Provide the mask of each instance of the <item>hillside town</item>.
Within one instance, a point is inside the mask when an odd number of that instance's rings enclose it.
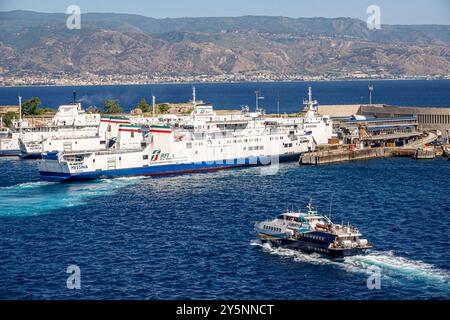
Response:
[[[80,75],[66,73],[56,74],[47,74],[43,73],[35,74],[31,74],[26,76],[0,75],[0,86],[29,86],[66,85],[110,85],[135,84],[176,83],[202,82],[207,83],[244,82],[263,82],[316,81],[339,80],[416,80],[450,79],[450,75],[446,74],[438,75],[423,75],[419,76],[395,75],[382,71],[365,70],[367,71],[362,71],[343,73],[333,73],[318,75],[284,74],[278,74],[270,72],[258,72],[234,74],[210,74],[188,75],[171,75],[157,74],[151,75],[147,73],[104,75],[98,75],[89,73],[79,74]]]

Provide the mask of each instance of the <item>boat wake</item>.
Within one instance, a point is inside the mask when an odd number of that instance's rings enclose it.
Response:
[[[430,264],[420,261],[407,259],[407,258],[396,256],[392,251],[382,252],[376,252],[376,251],[364,256],[354,256],[345,258],[346,262],[364,268],[372,266],[378,267],[388,276],[396,279],[400,276],[409,280],[423,280],[437,282],[444,284],[450,285],[450,272],[445,270],[440,269]]]
[[[382,278],[400,282],[415,280],[416,281],[422,281],[428,284],[439,284],[445,286],[450,290],[450,272],[437,268],[434,266],[421,261],[417,261],[397,256],[392,251],[382,252],[371,252],[366,255],[345,257],[344,259],[333,259],[313,253],[309,254],[299,251],[285,248],[273,247],[269,244],[254,240],[250,244],[255,246],[259,246],[268,253],[291,259],[296,262],[317,265],[330,265],[346,271],[347,272],[355,273],[372,274],[375,267],[379,268]]]
[[[40,182],[31,182],[0,188],[0,217],[23,217],[47,214],[54,210],[82,205],[90,198],[95,196],[111,194],[117,190],[127,186],[137,180],[146,178],[144,177],[133,177],[131,178],[121,178],[110,180],[99,180],[90,182],[65,184],[66,183],[57,183],[38,181]]]

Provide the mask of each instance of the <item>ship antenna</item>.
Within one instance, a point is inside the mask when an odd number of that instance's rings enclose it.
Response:
[[[155,114],[156,98],[155,96],[152,91],[152,117],[155,118]]]
[[[277,99],[277,115],[279,118],[280,114],[280,101],[279,92],[278,90]]]
[[[309,202],[307,207],[309,211],[308,213],[310,213],[313,209],[312,197],[310,194],[309,198]]]
[[[261,96],[261,88],[255,91],[256,104],[255,102],[256,108],[255,112],[256,111],[257,112],[260,110],[259,105],[259,100],[263,100],[264,98],[265,97]]]
[[[192,101],[194,108],[196,105],[196,89],[194,85],[192,87]]]
[[[75,90],[73,92],[73,102],[75,105],[76,101],[76,94],[77,94]]]
[[[312,95],[312,89],[309,85],[308,90],[308,100],[304,99],[303,101],[304,107],[303,111],[316,111],[316,105],[318,104],[316,100],[313,100]]]
[[[20,96],[18,97],[19,101],[19,122],[20,136],[22,133],[22,97]]]

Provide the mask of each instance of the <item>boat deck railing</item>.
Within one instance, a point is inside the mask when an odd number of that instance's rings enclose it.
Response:
[[[130,153],[141,152],[145,149],[143,148],[136,148],[134,149],[116,149],[114,150],[110,149],[106,150],[94,151],[92,152],[95,152],[95,155],[102,155],[111,154]]]
[[[83,154],[105,155],[110,154],[132,153],[137,152],[141,152],[145,149],[144,148],[141,148],[137,149],[115,149],[95,150],[89,150],[69,151],[65,151],[61,153],[61,156],[71,156]]]

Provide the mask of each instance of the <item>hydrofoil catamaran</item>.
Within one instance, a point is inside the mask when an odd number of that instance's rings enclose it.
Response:
[[[373,245],[366,239],[362,239],[362,235],[356,227],[350,225],[338,224],[333,223],[327,216],[321,215],[315,210],[310,199],[306,212],[287,212],[280,215],[277,218],[256,223],[255,228],[261,242],[270,244],[276,247],[281,247],[303,251],[309,253],[316,253],[341,258],[347,256],[365,254]]]

